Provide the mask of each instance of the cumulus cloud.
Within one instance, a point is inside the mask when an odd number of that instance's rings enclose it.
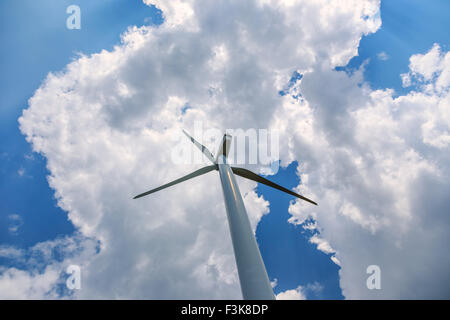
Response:
[[[20,119],[20,127],[35,151],[43,154],[47,159],[50,186],[54,189],[59,206],[68,212],[69,218],[84,236],[97,238],[101,243],[99,252],[89,257],[83,256],[83,289],[75,294],[80,298],[240,298],[240,293],[218,175],[211,173],[138,201],[131,199],[133,195],[197,169],[188,165],[172,165],[170,147],[181,128],[191,129],[196,121],[202,121],[206,127],[227,128],[267,128],[285,124],[286,119],[279,119],[277,113],[286,113],[286,100],[277,93],[285,87],[294,70],[313,76],[319,70],[316,82],[326,79],[325,71],[346,63],[356,54],[360,37],[377,30],[381,24],[378,0],[314,1],[160,1],[144,0],[148,4],[154,4],[163,11],[165,22],[159,27],[131,27],[122,37],[122,42],[112,50],[78,58],[59,73],[51,73],[29,101],[29,107]],[[254,226],[267,209],[265,200],[253,193],[254,183],[239,183]],[[295,103],[292,108],[306,113],[306,122],[313,116],[313,111]],[[284,163],[296,156],[291,150],[289,156],[284,155]],[[333,119],[323,116],[321,126]],[[310,130],[307,123],[295,130]],[[335,78],[344,76],[330,72]],[[286,141],[297,142],[290,136]],[[330,85],[337,79],[328,79]]]
[[[258,196],[254,190],[250,190],[247,194],[243,195],[244,199],[244,203],[246,207],[247,213],[249,217],[250,223],[254,232],[256,231],[256,227],[262,216],[269,213],[269,202],[265,200],[262,196]]]
[[[396,97],[391,89],[373,91],[363,82],[362,69],[350,75],[332,70],[336,65],[345,65],[356,53],[360,37],[379,28],[378,1],[343,1],[339,7],[328,1],[292,1],[214,2],[190,1],[164,3],[149,1],[163,8],[166,22],[158,28],[131,28],[123,37],[123,42],[112,51],[82,57],[70,64],[64,72],[50,75],[33,97],[21,120],[21,129],[35,150],[46,156],[51,175],[49,181],[61,207],[69,212],[69,218],[84,236],[94,237],[101,242],[100,252],[80,258],[86,279],[78,297],[155,298],[223,298],[240,296],[218,177],[211,173],[138,202],[129,200],[134,194],[196,169],[186,165],[171,166],[170,143],[181,127],[191,128],[198,119],[210,128],[269,127],[280,131],[282,165],[298,159],[301,182],[298,191],[319,201],[319,207],[296,201],[290,208],[291,222],[321,231],[309,240],[328,253],[337,252],[330,258],[340,265],[341,287],[346,298],[449,298],[448,218],[450,101],[449,90],[450,55],[436,44],[427,53],[411,56],[409,73],[401,75],[405,85],[414,88],[407,94]],[[261,216],[267,212],[267,202],[252,191],[255,184],[240,181],[254,229]],[[381,267],[382,290],[368,290],[366,268],[374,264]],[[11,269],[2,272],[5,283],[13,279],[25,283],[23,273]],[[304,76],[287,89],[286,84],[295,69]],[[299,288],[285,292],[284,296],[305,297]],[[50,287],[39,284],[34,292],[42,293]],[[14,256],[17,252],[3,248],[3,255]],[[45,279],[52,283],[56,278],[50,270]],[[283,97],[276,94],[281,90],[288,91]],[[311,216],[317,223],[306,222]]]
[[[21,250],[17,248],[3,245],[1,246],[0,247],[0,257],[4,258],[13,259],[19,259],[22,255],[22,250]]]
[[[100,247],[71,259],[83,266],[83,289],[74,294],[80,298],[240,298],[240,293],[218,175],[213,172],[138,201],[130,199],[136,194],[194,170],[200,165],[172,164],[170,145],[183,127],[189,130],[199,120],[208,128],[270,128],[280,131],[280,157],[284,166],[294,160],[299,161],[298,173],[302,182],[296,190],[320,202],[318,208],[298,201],[290,206],[291,222],[301,224],[311,217],[320,233],[310,240],[323,250],[336,253],[331,258],[341,265],[340,280],[345,298],[441,298],[450,296],[448,269],[450,263],[445,247],[448,242],[449,174],[449,56],[436,44],[429,52],[411,57],[409,73],[402,75],[405,85],[415,85],[408,94],[396,97],[391,89],[373,91],[364,83],[362,68],[351,75],[333,70],[356,55],[360,37],[380,27],[379,1],[219,1],[144,1],[149,4],[154,3],[164,11],[165,23],[158,27],[131,27],[122,37],[122,43],[112,50],[78,58],[62,72],[50,74],[31,99],[20,121],[20,127],[35,151],[46,156],[50,182],[60,205],[83,236],[100,240]],[[239,181],[254,228],[267,209],[267,202],[252,191],[255,183]],[[35,296],[43,295],[56,280],[53,267],[31,275],[36,281]],[[382,280],[382,290],[367,290],[367,265],[380,265]],[[34,286],[20,270],[8,269],[1,273],[5,284],[14,280]],[[304,292],[298,288],[283,295],[304,299]],[[291,85],[286,86],[294,70],[303,75]],[[16,293],[26,297],[27,290]]]
[[[422,119],[420,128],[423,138],[423,142],[434,147],[444,150],[447,148],[450,142],[450,134],[449,130],[450,124],[450,109],[448,91],[450,84],[450,52],[443,53],[439,45],[435,43],[427,54],[419,54],[413,55],[410,59],[410,72],[402,74],[403,86],[407,87],[414,86],[426,95],[422,95],[422,103],[429,103],[435,107],[422,111]],[[426,97],[429,101],[424,101]]]
[[[68,291],[65,286],[65,281],[68,276],[65,272],[66,268],[75,262],[80,263],[95,254],[97,245],[97,241],[85,237],[79,234],[70,237],[60,238],[39,243],[28,249],[21,249],[11,246],[0,246],[0,257],[7,260],[9,267],[0,267],[0,299],[50,299],[67,298],[72,296],[73,292]],[[85,267],[81,263],[80,268]]]
[[[315,234],[308,240],[312,243],[317,245],[317,249],[327,254],[334,253],[335,253],[335,251],[330,245],[327,241],[321,238],[316,234]]]
[[[337,250],[335,258],[340,264],[341,287],[346,298],[418,298],[449,297],[449,257],[445,254],[448,241],[449,175],[449,56],[436,45],[427,53],[411,56],[409,73],[402,75],[405,86],[415,84],[414,91],[395,98],[391,89],[372,91],[364,82],[361,69],[351,75],[333,70],[334,66],[345,65],[356,53],[361,36],[376,31],[380,24],[379,1],[285,1],[184,1],[158,2],[145,0],[163,9],[166,22],[158,27],[130,28],[114,50],[80,57],[60,73],[50,74],[32,98],[20,121],[21,129],[36,152],[42,153],[48,160],[49,180],[61,207],[69,212],[69,218],[85,237],[94,237],[101,242],[99,253],[80,256],[79,263],[83,265],[83,289],[75,295],[82,298],[233,298],[240,296],[222,197],[216,173],[211,173],[139,201],[131,201],[132,195],[197,169],[187,165],[172,165],[170,145],[180,128],[192,128],[195,121],[203,121],[206,127],[229,128],[273,128],[280,131],[282,165],[298,159],[301,182],[297,190],[319,201],[318,208],[298,201],[291,205],[292,222],[301,224],[310,216],[320,225],[320,238],[311,238],[324,250]],[[240,183],[254,226],[267,209],[265,200],[253,193],[254,183]],[[383,290],[367,290],[367,265],[380,265],[382,275]],[[6,284],[14,279],[26,284],[22,271],[8,269],[1,274]],[[50,270],[37,287],[36,295],[45,292],[56,277]],[[302,76],[283,96],[278,95],[296,69]],[[284,295],[304,297],[297,288]]]
[[[396,97],[391,89],[373,91],[364,84],[358,71],[352,75],[324,69],[305,74],[297,84],[302,100],[287,97],[284,106],[280,108],[277,121],[289,132],[294,132],[291,145],[282,152],[282,159],[298,159],[301,164],[299,174],[303,183],[297,189],[319,201],[319,207],[311,207],[299,201],[290,206],[291,223],[305,223],[309,217],[316,219],[320,228],[320,236],[337,250],[336,257],[340,264],[341,287],[346,298],[442,298],[450,296],[448,269],[450,263],[445,247],[449,240],[448,229],[450,220],[447,214],[450,203],[446,194],[449,189],[449,167],[448,136],[450,124],[449,107],[450,98],[448,81],[449,53],[442,53],[438,44],[425,54],[411,56],[410,71],[406,76],[417,85],[408,94]],[[366,268],[370,265],[380,266],[383,286],[381,290],[368,290]],[[325,87],[321,79],[327,79]]]
[[[308,283],[307,285],[303,286],[298,286],[297,288],[288,290],[281,292],[276,295],[276,300],[307,300],[308,296],[312,295],[315,296],[320,295],[323,290],[323,286],[319,283],[318,282],[314,282],[312,283]]]
[[[306,300],[306,296],[305,295],[302,291],[302,287],[300,285],[298,288],[290,290],[283,291],[276,295],[276,299],[279,300]]]
[[[435,75],[441,79],[436,80],[436,84],[440,85],[441,89],[449,86],[449,79],[448,60],[450,59],[448,53],[444,55],[441,51],[440,45],[435,43],[431,49],[425,54],[416,54],[410,57],[410,61],[409,68],[410,70],[408,74],[409,78],[415,77],[418,82],[428,82],[432,80]]]
[[[0,275],[0,299],[41,299],[45,298],[49,299],[56,298],[55,289],[55,284],[58,282],[59,272],[51,267],[47,267],[43,273],[36,274],[14,268],[10,268],[3,271]]]

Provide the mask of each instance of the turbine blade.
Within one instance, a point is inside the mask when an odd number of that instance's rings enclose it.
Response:
[[[136,199],[150,194],[161,190],[179,183],[190,179],[204,174],[216,169],[217,167],[216,165],[212,165],[200,169],[193,172],[192,173],[175,180],[159,187],[143,193],[136,196],[132,199]]]
[[[204,146],[197,141],[192,137],[184,130],[183,129],[183,133],[191,140],[194,145],[198,147],[207,158],[214,164],[216,164],[213,154]]]
[[[317,203],[288,189],[285,188],[260,176],[256,174],[249,170],[243,168],[231,167],[233,173],[242,177],[258,182],[279,190],[306,201],[307,201],[315,205],[317,205]]]
[[[224,155],[222,156],[227,157],[229,153],[231,144],[232,138],[229,134],[224,134],[216,156],[216,160],[215,158],[216,163],[218,162],[219,158],[219,156]]]

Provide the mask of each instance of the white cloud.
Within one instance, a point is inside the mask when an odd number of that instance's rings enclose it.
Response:
[[[272,288],[275,288],[278,284],[278,280],[276,277],[274,280],[270,282]]]
[[[337,251],[335,259],[340,262],[341,285],[346,298],[428,298],[449,296],[449,257],[445,254],[448,238],[449,142],[449,55],[435,45],[429,53],[411,58],[409,80],[418,84],[417,90],[395,98],[391,90],[371,90],[363,81],[361,69],[350,76],[333,70],[334,66],[345,65],[356,53],[361,36],[376,31],[380,24],[379,1],[194,1],[156,2],[163,10],[167,22],[159,27],[131,28],[123,37],[123,43],[110,52],[106,51],[77,59],[63,72],[50,75],[32,98],[20,122],[22,131],[37,152],[41,152],[48,160],[49,180],[61,207],[69,212],[69,218],[83,235],[101,240],[101,253],[82,259],[84,279],[79,298],[240,298],[240,293],[218,175],[214,172],[137,201],[132,196],[196,169],[188,165],[171,166],[171,145],[180,128],[191,129],[195,121],[203,121],[207,127],[228,128],[277,128],[280,132],[282,165],[297,159],[300,163],[299,174],[303,182],[298,191],[318,201],[319,207],[297,202],[290,207],[293,222],[300,223],[310,216],[318,221],[321,239]],[[253,183],[240,182],[254,225],[267,209],[266,201],[252,193]],[[373,264],[381,267],[383,288],[379,291],[366,289],[366,267]],[[302,94],[299,99],[278,95],[295,69],[304,77],[290,89]],[[299,289],[289,294],[303,297]],[[192,107],[183,114],[187,102]]]
[[[441,62],[443,62],[441,57],[440,48],[438,44],[434,44],[433,48],[425,54],[419,54],[413,55],[410,59],[410,66],[409,64],[410,71],[413,75],[417,75],[423,77],[423,79],[428,81],[432,79],[433,75],[437,72],[441,71],[443,67]]]
[[[339,260],[336,256],[331,256],[330,258],[336,265],[341,266],[341,262]]]
[[[308,295],[318,296],[322,293],[323,289],[323,287],[320,283],[316,282],[312,282],[314,283],[308,283],[307,285],[303,286],[298,286],[297,288],[288,290],[281,292],[276,295],[276,300],[306,300]]]
[[[19,214],[11,214],[9,215],[8,216],[8,222],[9,220],[8,231],[13,235],[17,235],[20,227],[24,224],[23,219]]]
[[[340,262],[338,258],[335,256],[336,252],[331,246],[329,242],[323,238],[317,233],[315,233],[310,237],[309,242],[314,244],[317,246],[317,250],[321,251],[332,256],[330,256],[331,261],[339,266],[340,266]],[[302,225],[303,228],[307,230],[314,230],[318,228],[317,226],[317,222],[315,222],[315,225],[311,225],[311,223],[306,223]],[[291,219],[291,223],[298,224],[293,222]]]
[[[385,52],[383,51],[379,53],[378,52],[377,56],[379,60],[383,61],[387,61],[389,58],[388,54]]]
[[[410,59],[410,71],[402,76],[403,85],[407,87],[414,84],[425,94],[416,96],[416,100],[421,99],[420,103],[433,105],[433,109],[424,109],[422,114],[421,129],[424,142],[434,147],[441,149],[447,148],[450,142],[450,133],[448,128],[450,127],[450,100],[448,90],[450,83],[450,52],[442,53],[439,44],[434,44],[430,51],[425,54],[419,54],[413,55]]]
[[[0,274],[0,299],[41,299],[46,298],[50,299],[58,297],[57,296],[54,291],[54,287],[57,282],[59,275],[58,271],[57,271],[51,267],[47,267],[43,273],[34,274],[32,273],[14,268],[9,268]]]
[[[335,253],[335,251],[326,240],[321,238],[316,234],[315,234],[309,239],[309,243],[310,242],[317,245],[317,249],[327,254]]]
[[[276,295],[276,299],[279,300],[306,300],[306,297],[301,286],[298,287],[298,288],[290,290],[287,290]]]
[[[262,216],[269,213],[269,202],[265,200],[262,196],[258,196],[254,190],[252,190],[242,196],[244,197],[244,201],[249,218],[253,231],[254,232],[256,231],[256,227]],[[239,179],[239,183],[240,183],[242,179]]]
[[[65,281],[68,276],[65,272],[67,266],[71,264],[79,264],[82,269],[87,258],[91,258],[96,251],[96,241],[92,239],[88,239],[76,233],[73,237],[59,238],[49,241],[42,242],[26,250],[17,248],[10,246],[0,246],[0,257],[7,259],[12,267],[0,267],[0,299],[57,299],[62,297],[57,286],[65,286]],[[63,298],[70,298],[70,292],[66,292]],[[26,264],[26,271],[18,267]]]
[[[13,259],[19,259],[23,254],[22,250],[12,247],[3,245],[1,246],[0,247],[0,257],[4,258]]]
[[[416,54],[411,56],[409,65],[410,71],[407,73],[401,75],[404,87],[408,87],[415,83],[423,91],[432,94],[438,94],[446,92],[450,84],[450,52],[443,54],[439,45],[440,44],[434,44],[432,48],[425,54]]]
[[[409,76],[420,83],[416,90],[402,96],[394,97],[391,89],[371,91],[362,81],[357,71],[353,76],[325,69],[305,74],[297,89],[304,97],[300,102],[287,96],[284,105],[277,112],[277,126],[285,128],[285,139],[292,133],[292,142],[281,154],[282,159],[297,159],[302,164],[299,173],[304,183],[298,187],[300,192],[318,201],[319,207],[314,207],[299,201],[290,206],[291,222],[302,224],[311,216],[319,222],[321,238],[337,250],[336,257],[340,266],[341,287],[346,298],[441,298],[450,297],[448,269],[450,262],[445,245],[449,242],[447,209],[450,205],[446,192],[449,188],[449,169],[448,135],[450,126],[449,105],[449,85],[445,79],[449,64],[448,53],[442,53],[436,44],[427,54],[413,56]],[[368,290],[366,286],[366,267],[373,264],[380,265],[383,286],[381,290]]]

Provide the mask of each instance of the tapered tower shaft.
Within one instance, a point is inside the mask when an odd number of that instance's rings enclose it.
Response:
[[[244,299],[255,300],[268,300],[275,299],[271,285],[253,232],[248,217],[239,188],[235,180],[235,174],[247,179],[261,183],[306,201],[317,206],[317,203],[307,198],[264,178],[244,168],[230,167],[227,163],[226,159],[229,152],[232,138],[229,134],[225,134],[219,147],[216,159],[208,149],[183,130],[185,134],[194,144],[212,163],[212,165],[199,169],[187,175],[161,186],[135,196],[134,199],[140,198],[153,193],[204,174],[214,170],[218,170],[220,175],[225,202],[228,221],[237,268],[240,281],[242,294]]]
[[[255,300],[268,300],[275,299],[271,285],[253,232],[248,217],[240,191],[231,168],[226,162],[226,157],[222,155],[218,155],[218,166],[224,197],[229,226],[241,288],[242,294],[244,299]]]

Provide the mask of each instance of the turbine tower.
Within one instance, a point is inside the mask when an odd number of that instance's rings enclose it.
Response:
[[[226,208],[228,221],[243,298],[247,300],[271,300],[275,298],[254,234],[252,230],[239,188],[235,179],[236,175],[264,184],[316,205],[315,202],[264,178],[244,168],[230,167],[227,162],[227,158],[232,137],[227,134],[224,135],[216,157],[205,147],[183,130],[184,134],[193,142],[212,163],[212,165],[204,167],[189,174],[159,187],[135,196],[133,200],[142,197],[190,179],[204,174],[214,170],[219,171]]]

